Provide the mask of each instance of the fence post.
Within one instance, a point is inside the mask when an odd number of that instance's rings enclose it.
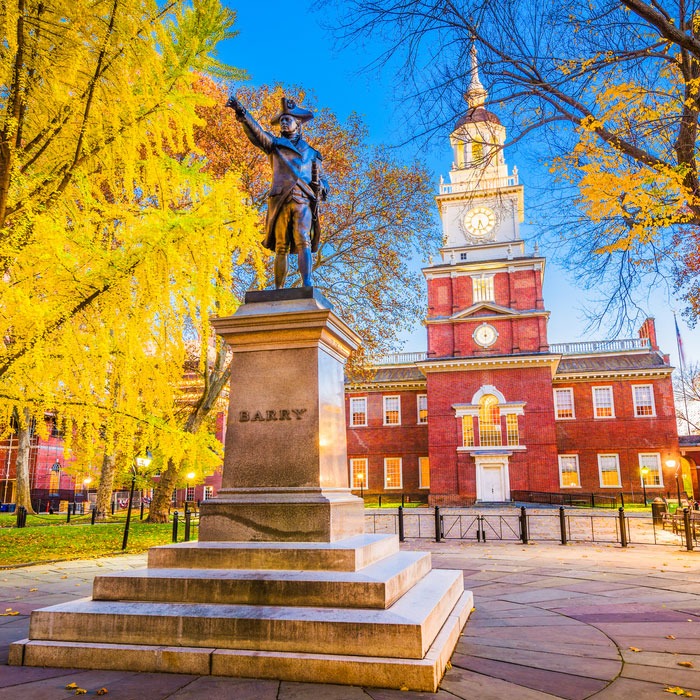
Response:
[[[143,497],[141,497],[140,508],[140,520],[143,520],[144,514],[144,504]]]
[[[528,526],[527,515],[525,506],[521,506],[520,522],[521,528],[521,539],[523,544],[528,544],[529,535],[528,530]]]
[[[189,542],[190,538],[191,512],[190,510],[186,510],[185,513],[184,539],[185,542]]]
[[[383,495],[379,494],[378,499],[378,507],[381,508],[382,506],[382,496]]]
[[[595,508],[595,494],[593,493],[591,493],[591,507],[594,508]]]
[[[623,509],[625,505],[624,500],[624,492],[621,492],[620,495],[620,499],[621,507],[623,507]]]
[[[441,526],[439,506],[435,506],[434,514],[435,520],[435,541],[440,543],[441,539]]]
[[[172,542],[176,543],[178,538],[178,521],[179,515],[177,509],[173,515],[172,538]]]
[[[404,520],[403,505],[398,508],[398,533],[400,542],[405,542],[404,529]]]
[[[97,511],[96,504],[92,507],[91,512],[91,525],[94,525],[96,520]]]
[[[25,519],[24,514],[26,511],[25,507],[20,505],[16,510],[16,527],[21,528],[25,527]]]
[[[560,528],[561,544],[566,546],[567,542],[566,519],[564,506],[560,506],[559,511]]]
[[[626,524],[625,519],[624,508],[620,506],[619,511],[620,539],[621,545],[624,548],[626,548],[628,543],[627,540]]]
[[[686,541],[686,547],[687,551],[693,551],[693,537],[690,518],[690,510],[686,507],[683,511],[683,516],[685,533]]]
[[[110,505],[111,509],[111,515],[113,515],[115,514],[116,504],[115,500],[113,498]]]
[[[71,505],[69,502],[67,509],[67,513],[66,522],[69,523],[70,523],[71,517]]]

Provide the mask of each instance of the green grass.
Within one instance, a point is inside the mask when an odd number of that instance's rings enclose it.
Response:
[[[28,517],[27,527],[21,529],[5,526],[4,521],[0,529],[0,566],[8,566],[59,560],[84,559],[123,553],[121,549],[125,521],[121,518],[114,522],[91,524],[87,515],[87,524],[74,524],[74,518],[66,525],[64,516],[48,516],[61,521],[52,523],[54,527],[47,527],[45,521],[41,524],[31,524],[32,515]],[[145,524],[132,516],[126,553],[135,553],[145,551],[152,546],[171,543],[172,524]],[[182,540],[184,526],[182,521],[178,532]],[[196,531],[193,527],[191,539],[196,539]]]

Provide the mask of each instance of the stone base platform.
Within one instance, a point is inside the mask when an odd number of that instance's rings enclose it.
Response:
[[[95,577],[92,597],[32,612],[29,638],[12,644],[9,663],[17,665],[152,671],[268,678],[435,691],[473,604],[472,593],[464,591],[461,571],[431,570],[429,553],[401,552],[393,535],[361,535],[334,543],[190,543],[154,548],[149,554],[149,569]]]

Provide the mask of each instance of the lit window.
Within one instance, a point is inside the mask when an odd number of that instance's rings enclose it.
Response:
[[[384,425],[400,425],[401,420],[400,413],[400,396],[383,396],[384,412]]]
[[[484,152],[483,143],[474,141],[471,145],[472,157],[472,162],[477,163],[481,161],[484,156]]]
[[[632,388],[633,392],[634,410],[636,417],[655,416],[655,408],[653,390],[653,385],[634,385]]]
[[[402,462],[401,458],[384,458],[385,484],[385,489],[398,489],[402,488]]]
[[[479,400],[479,437],[481,446],[500,446],[502,443],[501,430],[500,411],[497,397],[491,394],[486,394]]]
[[[494,279],[493,275],[481,275],[472,277],[473,287],[473,303],[488,301],[494,301]]]
[[[418,395],[417,400],[417,405],[418,413],[417,422],[420,424],[427,424],[428,420],[428,410],[427,395]]]
[[[367,397],[354,397],[350,399],[350,423],[351,427],[363,426],[367,425]]]
[[[365,458],[350,458],[351,477],[352,489],[368,488],[368,460]]]
[[[598,461],[600,477],[600,483],[601,487],[619,487],[621,484],[619,466],[619,459],[617,454],[599,454]]]
[[[593,387],[592,391],[593,393],[594,417],[597,418],[605,418],[614,417],[614,408],[612,387],[606,386],[608,387]]]
[[[204,487],[204,500],[209,500],[213,498],[213,486],[208,485]]]
[[[563,488],[573,488],[580,487],[580,477],[579,470],[578,455],[559,455],[560,486]]]
[[[507,414],[506,418],[507,442],[508,446],[519,446],[519,436],[518,417],[514,414]]]
[[[646,467],[648,471],[646,475],[646,486],[663,486],[663,482],[661,468],[661,461],[659,453],[639,453],[640,479],[640,484],[642,479],[641,474],[641,470]]]
[[[573,388],[564,388],[560,389],[554,389],[555,419],[570,419],[575,418],[574,409],[574,403]]]
[[[186,501],[191,502],[195,500],[195,487],[187,487],[186,492]]]
[[[430,482],[429,457],[419,457],[419,488],[426,489],[430,487]]]
[[[474,439],[474,435],[473,416],[466,415],[461,417],[462,420],[463,446],[467,447],[471,447],[475,445]]]

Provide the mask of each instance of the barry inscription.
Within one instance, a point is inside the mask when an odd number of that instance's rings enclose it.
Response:
[[[239,422],[259,422],[282,421],[301,420],[307,409],[284,409],[260,411],[239,411]]]

